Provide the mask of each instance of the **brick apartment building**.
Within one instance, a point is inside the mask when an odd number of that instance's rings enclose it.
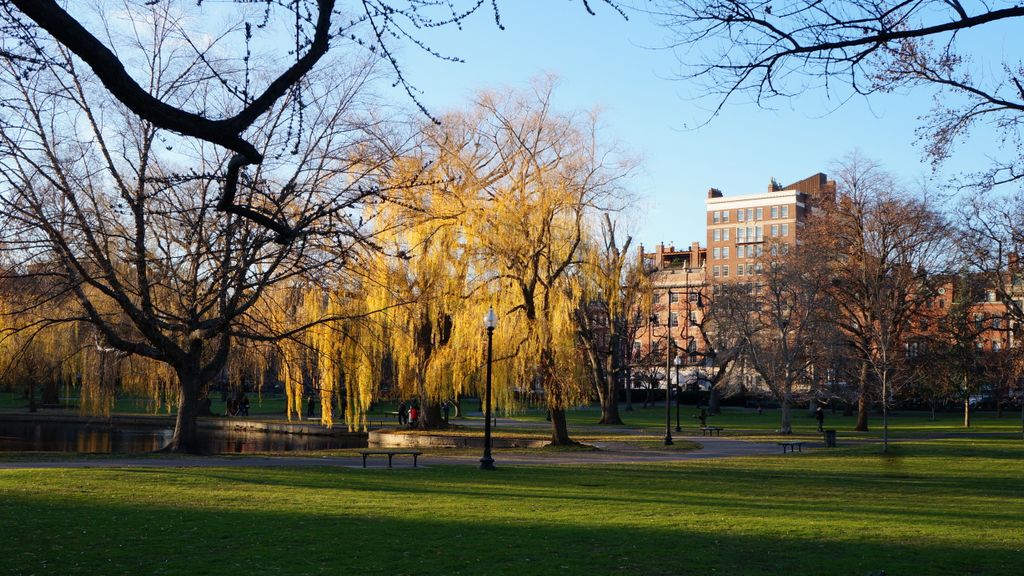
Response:
[[[662,366],[666,361],[665,352],[670,334],[674,345],[673,357],[681,350],[694,351],[701,340],[698,325],[703,319],[703,292],[707,284],[706,272],[707,250],[694,241],[687,250],[678,250],[673,246],[658,245],[654,252],[645,252],[643,246],[639,246],[639,256],[645,268],[651,276],[650,313],[645,324],[637,334],[634,348],[636,356],[655,366]]]
[[[727,282],[753,282],[758,273],[757,258],[772,249],[798,249],[805,224],[817,206],[836,202],[836,183],[821,172],[783,187],[773,179],[764,193],[729,196],[714,188],[707,191],[705,248],[695,241],[688,249],[678,250],[672,245],[658,244],[652,253],[639,246],[639,256],[651,278],[652,289],[649,295],[652,313],[636,335],[635,354],[639,365],[662,380],[667,360],[665,353],[670,335],[674,345],[673,356],[680,355],[687,359],[681,381],[691,382],[697,369],[692,361],[695,357],[678,351],[704,352],[698,325],[702,320],[715,286]],[[978,350],[997,352],[1015,345],[1013,332],[1006,317],[1006,307],[991,288],[972,282],[970,301],[970,317],[978,332],[976,343]],[[916,356],[927,341],[943,338],[940,327],[953,302],[955,283],[951,280],[941,284],[913,324],[904,345],[908,357]],[[1024,288],[1021,288],[1021,301],[1024,306]]]
[[[720,282],[743,281],[757,274],[755,259],[774,244],[792,246],[799,244],[800,229],[818,200],[834,199],[836,183],[828,180],[826,175],[819,173],[784,187],[772,179],[767,192],[737,196],[724,196],[720,190],[712,188],[708,192],[706,203],[705,249],[696,241],[687,249],[678,250],[673,246],[657,245],[654,252],[646,252],[643,246],[639,246],[639,256],[651,278],[652,290],[650,295],[651,313],[647,324],[638,332],[635,344],[636,356],[657,372],[666,363],[665,352],[670,335],[675,349],[701,353],[702,340],[698,327],[703,318],[709,288]],[[693,372],[691,356],[684,354],[687,361],[685,371]]]

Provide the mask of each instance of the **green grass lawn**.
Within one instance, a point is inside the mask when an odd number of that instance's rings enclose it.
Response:
[[[1021,434],[1021,416],[1019,410],[1010,410],[997,417],[995,412],[977,412],[973,415],[971,428],[965,429],[962,425],[962,414],[958,412],[938,412],[934,421],[928,411],[899,411],[890,415],[890,433],[897,433],[901,436],[924,436],[973,432]],[[707,417],[708,426],[723,426],[725,435],[742,435],[773,434],[780,426],[780,410],[767,408],[760,416],[754,410],[724,406],[721,414]],[[665,409],[663,403],[654,407],[643,408],[636,403],[632,412],[621,411],[620,415],[627,426],[646,431],[665,430]],[[869,438],[881,437],[882,420],[880,415],[872,414],[869,419],[870,432],[855,432],[856,416],[843,416],[841,412],[832,413],[826,410],[824,427],[836,429],[841,436],[855,436]],[[566,411],[570,428],[589,430],[595,427],[600,415],[596,408],[588,407]],[[805,409],[794,409],[790,415],[795,434],[811,434],[818,437],[815,418]],[[685,434],[698,433],[699,423],[694,417],[698,410],[692,405],[683,405],[680,410],[680,420]],[[532,410],[517,418],[527,421],[544,422],[544,412]],[[671,427],[675,427],[675,404],[670,411]]]
[[[871,445],[787,456],[651,465],[575,467],[505,467],[488,474],[467,466],[387,469],[304,468],[78,469],[0,471],[0,522],[7,546],[0,562],[2,574],[332,574],[401,575],[500,574],[581,574],[865,575],[884,569],[888,575],[1018,575],[1024,562],[1024,444],[1019,441],[959,439],[900,444],[886,457]]]

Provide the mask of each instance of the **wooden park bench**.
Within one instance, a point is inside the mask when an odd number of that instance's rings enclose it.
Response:
[[[787,451],[791,452],[798,451],[802,452],[802,445],[806,442],[800,441],[789,441],[785,442],[777,442],[778,445],[782,446],[784,455]]]
[[[712,435],[710,436],[720,436],[720,434],[723,429],[722,427],[714,426],[703,426],[699,428],[701,429],[702,436]]]
[[[363,461],[363,467],[366,468],[367,457],[371,455],[386,455],[388,458],[388,467],[391,468],[393,456],[398,455],[411,455],[414,459],[414,467],[417,467],[418,463],[418,456],[423,454],[421,451],[409,450],[402,450],[380,449],[378,450],[358,450],[358,453],[362,455]]]

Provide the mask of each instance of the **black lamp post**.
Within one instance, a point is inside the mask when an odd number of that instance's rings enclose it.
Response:
[[[479,468],[482,470],[495,470],[494,460],[491,455],[491,412],[492,348],[493,332],[497,323],[497,316],[491,307],[484,317],[484,324],[487,331],[488,344],[487,349],[486,379],[485,402],[485,425],[484,448],[483,456],[480,460]]]
[[[667,336],[665,376],[666,387],[665,410],[665,432],[664,445],[668,446],[673,444],[671,429],[671,405],[670,401],[671,383],[671,372],[673,340],[671,335],[672,323],[671,303],[672,293],[671,288],[667,292],[667,301],[668,318],[666,334]]]
[[[680,382],[680,368],[683,363],[683,359],[680,355],[676,355],[673,361],[676,375],[676,426],[675,428],[676,432],[681,432],[680,417],[681,389],[682,390]]]

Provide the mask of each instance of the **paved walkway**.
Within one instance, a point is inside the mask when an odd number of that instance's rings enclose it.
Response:
[[[606,442],[594,443],[601,450],[538,453],[532,454],[519,450],[504,452],[499,449],[494,451],[494,456],[500,465],[584,465],[667,462],[750,456],[782,455],[775,444],[745,441],[714,437],[675,437],[680,441],[692,441],[703,445],[700,450],[662,450],[641,448],[622,442]],[[0,462],[0,469],[71,468],[130,468],[239,466],[272,467],[334,466],[362,468],[362,456],[309,457],[215,456],[209,457],[178,456],[115,457],[79,458],[68,460],[50,459],[35,461],[27,460]],[[420,458],[421,466],[477,464],[480,455],[446,455],[433,452]],[[394,460],[394,467],[399,468],[413,467],[410,458],[398,456]],[[386,459],[371,457],[367,462],[368,467],[376,468],[387,467]]]

